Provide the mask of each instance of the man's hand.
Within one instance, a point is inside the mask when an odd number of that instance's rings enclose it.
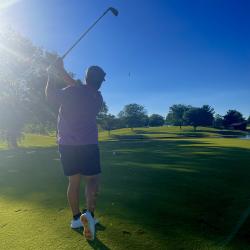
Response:
[[[66,72],[64,68],[64,64],[62,59],[60,57],[46,69],[48,73],[57,72],[59,74],[64,73]]]
[[[66,72],[64,68],[64,64],[63,59],[59,57],[55,62],[54,65],[55,69],[60,72]]]
[[[49,74],[53,72],[61,78],[63,78],[67,85],[75,85],[76,83],[74,79],[70,76],[64,68],[64,64],[63,59],[59,57],[49,68],[47,68],[48,75]]]

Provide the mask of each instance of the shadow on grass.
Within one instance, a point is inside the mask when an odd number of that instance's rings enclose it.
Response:
[[[88,241],[88,243],[90,246],[91,247],[96,250],[112,250],[109,248],[97,238],[96,237],[94,241]]]
[[[111,135],[112,140],[113,139],[120,140],[156,140],[156,138],[152,137],[149,136],[152,135],[158,135],[157,137],[158,141],[160,139],[175,139],[194,138],[204,138],[208,136],[205,134],[198,133],[194,132],[193,133],[189,132],[179,133],[162,133],[146,132],[140,133],[140,130],[133,135]]]
[[[172,132],[160,131],[155,131],[141,130],[134,130],[135,134],[143,134],[141,135],[146,134],[150,134],[154,135],[159,134],[166,134],[170,135],[171,134],[176,134],[176,132]]]
[[[185,130],[179,129],[181,130],[169,132],[163,131],[157,131],[133,130],[134,134],[128,135],[112,135],[111,137],[115,139],[122,140],[135,139],[133,140],[144,139],[151,139],[155,140],[156,138],[151,137],[151,135],[158,135],[156,139],[162,139],[167,138],[165,139],[172,138],[200,138],[211,137],[211,134],[214,134],[214,136],[219,137],[230,137],[235,138],[246,135],[246,132],[242,131],[222,130],[207,130],[203,129],[189,130]]]
[[[223,136],[227,136],[231,137],[229,136],[233,137],[244,136],[246,133],[246,131],[242,131],[236,130],[238,131],[228,130],[206,130],[202,129],[202,130],[197,129],[196,133],[197,132],[204,133],[212,133]]]
[[[131,135],[111,135],[111,138],[118,140],[136,140],[149,139],[148,137],[141,134],[135,134]]]
[[[225,236],[237,220],[241,212],[247,205],[250,192],[250,150],[233,146],[229,147],[217,147],[212,144],[200,141],[179,139],[170,141],[153,140],[106,142],[100,143],[103,166],[102,183],[102,191],[98,201],[99,215],[113,218],[120,223],[119,233],[130,232],[130,225],[136,225],[142,228],[147,233],[153,234],[157,242],[162,242],[162,247],[179,238],[184,239],[183,243],[178,241],[179,247],[184,246],[188,241],[191,246],[183,249],[195,249],[195,244],[191,239],[185,238],[188,232],[198,237],[215,242]],[[22,149],[15,151],[0,151],[0,196],[10,200],[26,200],[47,208],[64,207],[66,203],[66,190],[67,180],[63,175],[55,146],[51,148],[36,148]],[[96,249],[108,249],[97,239],[91,248]],[[250,235],[250,228],[246,229]],[[168,234],[168,243],[165,241]]]
[[[190,138],[188,137],[196,138],[200,138],[207,137],[207,134],[205,134],[206,131],[197,132],[193,131],[184,131],[180,129],[179,131],[173,132],[162,132],[144,131],[136,130],[135,133],[139,135],[140,134],[145,135],[164,135],[162,136],[157,136],[157,138],[158,139],[162,139],[167,138],[165,139],[172,138]],[[148,139],[151,137],[147,137],[145,136],[143,137]],[[152,138],[152,139],[156,139],[156,138]],[[205,133],[200,133],[203,132]]]
[[[181,130],[169,132],[163,131],[156,131],[138,130],[134,130],[135,134],[128,137],[125,135],[121,135],[113,136],[119,139],[147,139],[151,138],[146,135],[162,135],[161,137],[157,136],[158,139],[171,138],[175,137],[178,138],[190,138],[188,137],[195,138],[201,138],[210,137],[209,134],[213,134],[217,137],[234,138],[245,136],[247,131],[238,131],[240,130],[235,131],[231,130],[222,130],[196,129],[196,131],[192,130],[186,130],[179,129]]]
[[[99,237],[95,237],[95,240],[93,241],[87,241],[90,246],[91,247],[96,250],[110,250],[110,248],[109,248],[102,242],[97,238]],[[105,226],[99,223],[96,226],[96,234],[99,231],[103,231],[107,228]],[[81,235],[81,237],[85,237],[83,235],[83,228],[78,228],[80,229],[73,229],[73,230]]]

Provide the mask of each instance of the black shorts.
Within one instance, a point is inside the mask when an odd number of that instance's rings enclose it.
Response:
[[[63,167],[64,173],[66,176],[70,176],[78,174],[89,176],[94,175],[101,173],[99,148],[97,144],[91,144],[87,145],[59,145],[59,150],[61,162]]]

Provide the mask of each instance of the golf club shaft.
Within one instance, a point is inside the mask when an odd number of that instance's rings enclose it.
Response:
[[[94,26],[107,14],[110,9],[107,9],[92,25],[83,33],[71,47],[63,54],[61,58],[64,59],[75,46],[81,41]]]

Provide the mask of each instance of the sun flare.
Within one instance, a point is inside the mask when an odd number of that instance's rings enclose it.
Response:
[[[1,0],[0,5],[0,11],[9,7],[17,3],[18,2],[22,1],[20,0]]]

